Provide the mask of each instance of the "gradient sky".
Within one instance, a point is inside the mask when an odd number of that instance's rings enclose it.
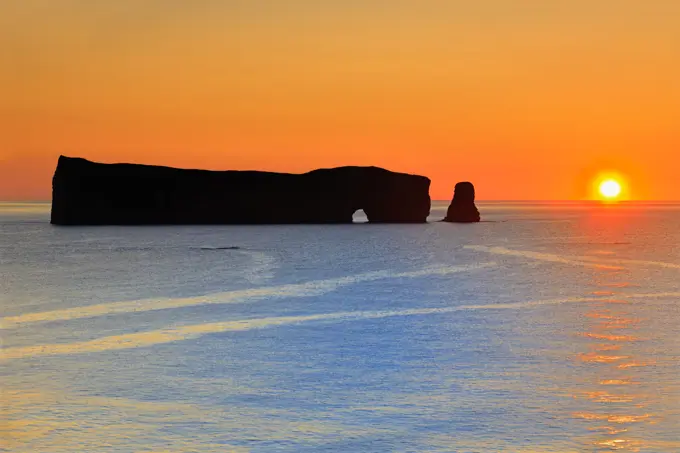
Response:
[[[0,199],[49,199],[56,158],[63,154],[107,162],[124,161],[217,169],[259,169],[294,172],[339,165],[372,165],[429,176],[433,181],[431,196],[449,200],[455,181],[472,180],[481,199],[587,199],[591,182],[602,171],[615,171],[626,178],[631,199],[680,199],[680,21],[680,0],[341,0],[184,0],[5,0],[0,3]]]

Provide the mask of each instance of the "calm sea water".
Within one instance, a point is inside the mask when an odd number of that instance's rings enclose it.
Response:
[[[479,203],[483,217],[494,222],[466,225],[435,223],[416,225],[134,227],[59,228],[48,225],[49,205],[0,203],[0,317],[3,348],[0,358],[0,451],[23,452],[527,452],[680,452],[680,204],[610,205]],[[432,219],[443,218],[446,202],[434,206]]]

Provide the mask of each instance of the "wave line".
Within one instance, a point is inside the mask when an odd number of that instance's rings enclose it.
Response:
[[[488,268],[498,266],[494,262],[467,265],[430,267],[414,271],[398,272],[384,270],[337,278],[300,283],[223,292],[200,296],[181,298],[156,298],[108,303],[50,311],[29,313],[0,318],[0,329],[14,328],[22,325],[55,321],[64,321],[116,314],[133,313],[211,304],[234,304],[272,299],[316,296],[331,292],[341,287],[358,283],[390,278],[415,278],[424,276],[445,275]]]
[[[342,312],[297,316],[271,317],[192,325],[128,334],[104,337],[84,342],[48,344],[8,348],[2,350],[0,360],[10,360],[43,356],[66,355],[138,348],[193,339],[209,334],[242,331],[313,322],[336,322],[365,320],[392,317],[444,314],[467,310],[503,310],[528,308],[566,303],[592,302],[602,299],[594,297],[574,297],[557,299],[481,305],[466,305],[462,306],[378,311],[364,311]]]
[[[538,252],[518,250],[514,250],[498,246],[491,247],[478,245],[469,245],[463,247],[466,249],[498,255],[503,255],[520,257],[533,259],[535,260],[553,262],[601,269],[616,270],[623,270],[623,267],[610,264],[597,263],[567,258],[554,254]]]

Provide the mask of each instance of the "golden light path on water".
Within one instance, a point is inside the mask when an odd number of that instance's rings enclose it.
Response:
[[[626,267],[618,267],[624,264],[655,266],[671,269],[680,269],[678,264],[655,261],[617,259],[614,252],[610,252],[606,261],[607,265],[594,264],[592,278],[595,285],[605,289],[589,293],[611,298],[590,305],[595,308],[584,316],[591,320],[588,331],[573,333],[597,342],[590,345],[589,351],[578,353],[574,359],[595,368],[596,377],[590,384],[592,390],[580,390],[572,394],[572,398],[589,400],[600,406],[598,411],[572,413],[574,418],[593,423],[589,430],[593,432],[592,445],[598,451],[620,451],[637,452],[673,449],[680,449],[680,444],[672,444],[651,441],[639,433],[631,433],[632,426],[657,423],[658,415],[647,410],[647,406],[659,399],[658,395],[636,391],[644,379],[644,375],[634,370],[657,365],[654,360],[635,356],[630,344],[646,341],[635,333],[644,321],[638,317],[633,317],[627,306],[637,299],[660,297],[680,298],[680,293],[672,292],[652,294],[625,292],[632,285],[626,280]],[[559,255],[509,249],[502,247],[466,246],[470,249],[497,255],[507,255],[568,264],[580,264],[597,258],[590,257],[564,258]]]

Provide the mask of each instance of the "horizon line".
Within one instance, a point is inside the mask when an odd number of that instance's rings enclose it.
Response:
[[[611,205],[611,204],[632,203],[680,203],[680,199],[675,200],[655,199],[638,199],[611,201],[596,199],[517,199],[476,199],[475,202],[488,203],[515,203],[519,202],[524,203],[599,203]],[[0,200],[0,203],[36,203],[49,204],[53,201],[48,199],[46,200]],[[452,199],[431,199],[432,202],[450,202]]]

